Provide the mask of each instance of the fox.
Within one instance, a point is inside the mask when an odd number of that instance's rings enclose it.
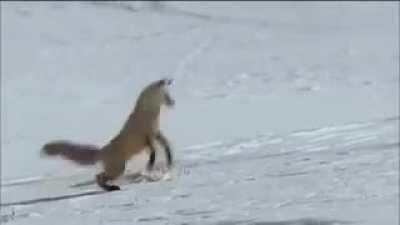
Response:
[[[164,78],[152,82],[141,91],[136,101],[135,107],[128,117],[118,134],[115,136],[101,148],[95,145],[75,143],[67,140],[55,140],[44,144],[40,152],[46,156],[60,156],[65,159],[72,161],[80,165],[94,165],[100,161],[103,166],[103,171],[95,176],[96,183],[103,189],[107,191],[121,190],[120,186],[108,183],[119,177],[124,173],[127,161],[137,154],[143,151],[148,151],[149,157],[146,167],[147,170],[152,170],[154,166],[156,157],[156,151],[155,144],[158,143],[164,148],[167,162],[167,168],[170,169],[173,165],[173,159],[171,146],[169,141],[160,129],[160,114],[162,105],[170,108],[175,105],[175,101],[169,93],[167,87],[173,83],[173,79]]]

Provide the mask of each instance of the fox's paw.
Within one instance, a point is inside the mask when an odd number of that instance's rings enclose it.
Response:
[[[96,181],[99,186],[104,190],[108,191],[112,191],[121,190],[121,188],[119,186],[115,185],[110,185],[106,183],[109,179],[110,180],[105,174],[106,173],[101,173],[97,175],[96,176]]]
[[[103,185],[102,188],[107,191],[112,191],[121,190],[121,188],[119,186],[115,185]]]

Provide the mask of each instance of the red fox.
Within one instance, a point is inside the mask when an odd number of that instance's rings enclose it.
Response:
[[[120,186],[107,184],[108,181],[116,179],[124,173],[126,161],[136,154],[146,149],[149,151],[150,155],[147,165],[147,169],[151,170],[154,165],[156,156],[155,153],[155,143],[157,142],[163,146],[166,153],[168,168],[172,166],[173,162],[170,144],[166,137],[161,133],[159,123],[161,106],[164,105],[171,107],[175,105],[175,101],[170,95],[167,90],[167,86],[172,85],[173,79],[161,79],[150,84],[140,93],[133,111],[118,134],[109,142],[101,148],[93,145],[78,144],[67,141],[53,141],[48,143],[43,146],[42,151],[45,155],[52,156],[58,155],[82,165],[93,165],[100,161],[103,163],[104,171],[96,175],[96,181],[99,186],[108,191],[120,190]]]

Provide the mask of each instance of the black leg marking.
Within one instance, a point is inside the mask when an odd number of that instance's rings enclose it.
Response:
[[[110,185],[106,184],[103,184],[99,185],[103,190],[108,191],[112,191],[121,190],[121,188],[117,185]]]
[[[155,157],[156,159],[155,155],[156,157],[155,151],[151,151],[150,157],[147,165],[147,170],[152,170],[154,166],[155,162]]]
[[[153,144],[152,138],[150,137],[148,137],[148,145],[150,149],[150,156],[149,160],[147,164],[147,170],[152,170],[154,166],[156,157],[156,150]]]
[[[99,186],[104,190],[108,191],[112,191],[121,190],[121,188],[119,186],[115,185],[108,185],[106,182],[109,180],[111,180],[103,173],[96,175],[96,181]]]
[[[159,131],[156,137],[160,142],[163,146],[166,154],[167,159],[168,167],[171,167],[173,164],[173,159],[170,145],[166,137],[160,132]]]
[[[102,188],[107,191],[112,191],[121,190],[121,188],[117,185],[104,185]]]

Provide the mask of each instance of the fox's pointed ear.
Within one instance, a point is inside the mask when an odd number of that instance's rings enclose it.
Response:
[[[174,80],[171,78],[164,78],[166,79],[159,80],[157,84],[159,86],[167,86],[172,84]]]

